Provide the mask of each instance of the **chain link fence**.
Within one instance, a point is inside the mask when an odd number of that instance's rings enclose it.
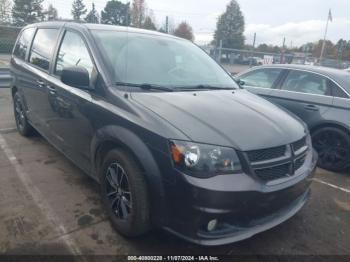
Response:
[[[0,54],[9,54],[11,53],[17,37],[21,29],[22,28],[10,26],[6,26],[0,25]]]
[[[350,68],[350,61],[346,61],[331,59],[324,59],[320,63],[318,58],[313,57],[311,53],[301,52],[284,52],[276,53],[262,52],[250,50],[243,50],[223,48],[218,48],[206,46],[207,47],[203,47],[207,53],[208,53],[217,61],[233,74],[236,74],[240,72],[255,66],[273,64],[290,64],[313,65],[329,67],[341,69]]]

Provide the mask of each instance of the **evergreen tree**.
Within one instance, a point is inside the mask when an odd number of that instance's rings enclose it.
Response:
[[[43,0],[14,0],[14,4],[12,10],[12,16],[14,25],[19,26],[23,26],[40,21],[42,21],[44,18],[43,10],[42,5]]]
[[[232,0],[226,7],[226,12],[221,15],[218,20],[217,24],[217,28],[214,37],[215,43],[218,45],[221,39],[224,48],[234,48],[239,49],[243,47],[245,39],[243,34],[244,34],[245,25],[244,18],[239,5],[236,0]]]
[[[58,18],[58,12],[56,8],[55,8],[51,3],[45,13],[45,20],[50,21],[59,19]]]
[[[115,0],[110,0],[112,1],[108,1],[104,9],[101,13],[101,23],[106,24],[119,25],[128,26],[130,23],[129,7],[129,3],[125,4],[119,1]]]
[[[81,17],[87,13],[87,10],[83,2],[83,0],[74,0],[73,5],[72,3],[72,8],[71,12],[73,16],[74,20],[79,21],[81,20]]]
[[[90,12],[89,12],[85,18],[85,21],[89,23],[99,23],[99,17],[97,12],[95,8],[95,4],[93,2],[92,4],[92,8]]]
[[[147,16],[143,24],[142,28],[149,30],[157,30],[155,23],[154,23],[152,18],[150,17],[152,16]]]

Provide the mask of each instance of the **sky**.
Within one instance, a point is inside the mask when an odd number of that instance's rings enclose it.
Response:
[[[240,6],[244,16],[246,25],[245,30],[246,43],[250,45],[253,41],[253,36],[256,31],[257,37],[256,44],[266,43],[281,46],[285,36],[287,46],[299,46],[307,42],[313,42],[323,38],[329,9],[332,8],[333,21],[329,25],[327,39],[331,40],[335,42],[341,38],[350,40],[350,0],[237,0]],[[171,17],[171,21],[175,24],[185,20],[192,26],[195,34],[195,41],[199,44],[204,44],[211,41],[216,27],[216,22],[219,15],[225,11],[226,6],[231,0],[146,0],[148,8],[153,10],[158,26],[163,25],[167,15]],[[72,0],[45,0],[44,5],[51,3],[58,9],[59,16],[63,18],[72,18],[70,13]],[[107,0],[83,0],[89,10],[93,1],[96,7],[99,11],[103,9]],[[123,3],[128,2],[128,0],[121,0]]]

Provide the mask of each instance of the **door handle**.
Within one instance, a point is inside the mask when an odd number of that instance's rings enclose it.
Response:
[[[38,86],[38,87],[43,88],[45,85],[46,84],[42,81],[41,80],[37,80],[36,82]]]
[[[50,94],[53,95],[57,94],[56,93],[56,89],[53,87],[49,85],[47,85],[47,89],[48,89]]]
[[[319,107],[318,107],[314,105],[310,104],[308,106],[307,104],[304,108],[307,110],[312,111],[319,111]]]

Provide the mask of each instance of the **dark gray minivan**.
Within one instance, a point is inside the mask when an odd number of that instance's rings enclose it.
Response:
[[[320,167],[331,170],[340,171],[350,167],[350,74],[345,71],[330,68],[322,67],[298,65],[267,65],[269,66],[256,67],[246,72],[242,72],[237,76],[241,81],[246,89],[271,101],[272,102],[281,106],[295,114],[308,124],[312,137],[314,147],[318,153],[319,157],[318,163]]]
[[[244,239],[275,226],[293,216],[306,202],[310,193],[310,185],[317,159],[307,127],[302,122],[269,102],[238,87],[233,79],[213,60],[202,50],[188,41],[160,33],[124,27],[56,22],[33,24],[24,28],[18,38],[11,61],[11,69],[13,76],[12,90],[15,115],[18,131],[26,137],[35,129],[67,157],[101,185],[101,195],[108,214],[114,227],[124,236],[137,236],[148,231],[153,227],[160,227],[189,241],[204,245],[220,245]]]

